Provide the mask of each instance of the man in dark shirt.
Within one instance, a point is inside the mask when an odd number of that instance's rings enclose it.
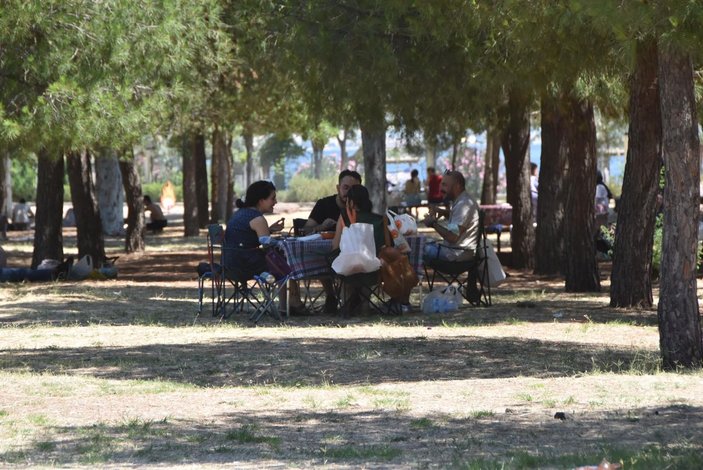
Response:
[[[326,197],[318,200],[312,210],[306,223],[303,228],[303,232],[307,234],[331,230],[335,229],[341,211],[346,205],[346,195],[350,188],[355,185],[361,184],[361,176],[357,171],[345,170],[339,173],[337,189],[337,194]]]

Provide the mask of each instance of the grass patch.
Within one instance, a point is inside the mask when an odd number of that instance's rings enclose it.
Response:
[[[409,426],[413,429],[425,429],[430,428],[434,426],[433,421],[428,418],[419,418],[421,419],[416,419],[411,421]]]
[[[280,437],[260,435],[256,433],[257,428],[252,425],[245,425],[238,429],[228,431],[224,436],[226,440],[243,444],[256,443],[254,444],[264,443],[274,447],[278,447],[281,441]]]

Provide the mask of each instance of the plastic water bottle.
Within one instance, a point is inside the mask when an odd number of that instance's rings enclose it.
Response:
[[[262,272],[259,276],[260,279],[269,284],[273,284],[275,281],[275,276],[272,274],[268,272]]]

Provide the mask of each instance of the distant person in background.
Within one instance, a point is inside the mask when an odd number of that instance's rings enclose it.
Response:
[[[532,218],[533,222],[536,222],[537,213],[538,191],[538,166],[534,163],[530,163],[530,190],[532,213]]]
[[[596,215],[602,215],[608,213],[609,203],[613,196],[610,190],[605,183],[601,171],[597,171],[597,177],[595,199],[595,205]]]
[[[22,197],[17,204],[13,207],[12,214],[12,228],[16,230],[25,230],[29,229],[31,220],[35,216],[26,202]]]
[[[167,214],[174,207],[176,200],[175,189],[173,185],[169,179],[162,187],[160,200],[162,206]]]
[[[69,208],[66,213],[62,221],[63,228],[64,227],[76,227],[75,213],[73,208]]]
[[[411,178],[405,184],[404,192],[405,194],[405,200],[406,204],[410,206],[418,205],[422,202],[420,198],[421,184],[418,175],[418,170],[414,169],[411,172]]]
[[[427,192],[428,202],[431,204],[440,204],[444,202],[444,198],[441,192],[441,186],[442,176],[437,175],[434,167],[427,167],[427,174],[428,175],[427,182]]]
[[[147,229],[155,232],[164,230],[162,229],[167,226],[167,221],[159,205],[155,203],[151,200],[150,196],[145,195],[143,199],[144,207],[145,212],[150,212],[150,222],[145,225]]]

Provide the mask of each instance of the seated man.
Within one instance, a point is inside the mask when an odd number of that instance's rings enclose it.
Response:
[[[479,206],[469,195],[465,189],[465,179],[459,171],[450,171],[445,174],[441,182],[441,190],[442,196],[450,201],[450,210],[445,210],[432,207],[429,214],[423,221],[428,227],[434,228],[443,239],[442,243],[426,243],[424,254],[426,258],[453,261],[465,261],[473,258],[476,247],[479,219]],[[438,220],[439,217],[445,217],[445,220]]]
[[[341,211],[346,208],[347,193],[352,186],[361,184],[361,177],[358,172],[350,170],[344,170],[338,176],[337,194],[326,197],[317,201],[310,214],[308,219],[303,228],[303,233],[308,234],[324,231],[335,230]],[[334,291],[334,287],[330,279],[320,279],[326,294],[326,298],[324,310],[325,313],[335,313],[337,309],[337,299]],[[299,291],[298,286],[294,283],[290,283],[291,287],[290,296],[296,295],[299,299]]]
[[[22,197],[17,204],[15,204],[12,210],[12,226],[14,230],[26,230],[30,228],[30,224],[31,220],[34,216],[33,212],[29,206],[26,202]]]
[[[146,226],[147,230],[158,231],[162,231],[167,225],[167,220],[164,215],[159,205],[155,203],[151,200],[150,196],[146,195],[143,198],[145,212],[150,212],[150,216],[151,222],[147,223]]]
[[[340,215],[341,210],[346,207],[346,201],[347,193],[352,186],[361,184],[361,177],[358,172],[350,170],[344,170],[338,176],[337,194],[326,197],[317,201],[310,214],[308,219],[303,228],[305,234],[334,230]]]

